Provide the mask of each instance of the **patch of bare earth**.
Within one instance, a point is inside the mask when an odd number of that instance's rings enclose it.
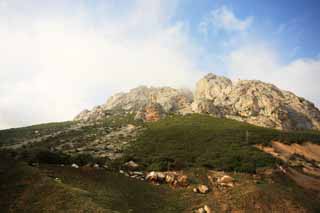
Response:
[[[288,145],[277,141],[273,141],[271,147],[267,147],[260,145],[256,145],[256,147],[265,152],[270,154],[286,163],[286,166],[280,168],[283,172],[300,186],[304,188],[309,190],[320,191],[320,167],[319,169],[320,161],[320,145],[314,144],[308,142],[301,144],[294,144]]]

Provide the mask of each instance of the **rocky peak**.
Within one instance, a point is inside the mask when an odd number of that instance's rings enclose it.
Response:
[[[135,88],[126,93],[118,93],[111,97],[107,100],[106,104],[100,106],[95,108],[91,111],[84,111],[78,115],[75,119],[78,120],[97,120],[101,119],[106,112],[111,111],[118,110],[122,110],[133,113],[137,114],[136,119],[137,118],[147,121],[153,121],[163,117],[168,113],[178,113],[183,114],[191,112],[191,104],[193,100],[193,95],[191,91],[187,90],[178,89],[174,89],[169,87],[151,87],[142,86]]]
[[[195,96],[195,100],[192,105],[193,111],[199,113],[207,113],[221,117],[225,117],[247,122],[255,125],[280,129],[290,130],[295,129],[320,129],[320,112],[312,103],[289,92],[281,90],[274,85],[254,80],[241,80],[235,83],[224,77],[219,77],[213,74],[209,74],[198,81]]]
[[[175,89],[168,87],[149,87],[141,86],[131,90],[127,93],[120,93],[115,95],[111,97],[103,107],[107,109],[121,108],[127,110],[131,110],[135,111],[140,110],[148,105],[152,103],[157,103],[163,108],[165,112],[174,112],[179,111],[185,108],[189,107],[190,103],[192,102],[193,98],[191,91],[181,90]]]
[[[307,129],[315,129],[320,130],[320,111],[310,102],[290,92],[282,90],[271,84],[255,80],[241,80],[234,82],[227,78],[210,73],[205,76],[197,82],[194,96],[189,90],[184,90],[167,87],[151,87],[141,86],[133,89],[126,93],[119,93],[109,98],[106,104],[96,107],[90,111],[87,110],[80,113],[74,120],[86,121],[103,119],[109,116],[111,112],[120,109],[120,110],[136,114],[135,118],[145,121],[155,121],[164,117],[169,113],[185,114],[190,113],[206,113],[218,117],[224,117],[246,122],[256,125],[266,127],[286,130]]]
[[[229,78],[221,77],[211,73],[209,73],[202,79],[197,82],[196,86],[195,99],[207,99],[212,100],[218,97],[223,97],[229,94],[231,90],[232,86],[232,82]]]

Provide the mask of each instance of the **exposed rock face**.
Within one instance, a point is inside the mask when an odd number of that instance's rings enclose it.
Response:
[[[193,98],[191,91],[174,89],[169,87],[163,87],[159,88],[142,86],[131,90],[127,93],[119,93],[109,98],[106,104],[96,107],[91,111],[86,110],[80,113],[74,120],[98,120],[107,117],[109,112],[113,110],[124,110],[124,111],[136,113],[136,119],[141,119],[147,121],[154,121],[158,120],[163,117],[168,113],[177,113],[184,114],[192,112],[191,109],[191,105]]]
[[[136,113],[135,120],[141,120],[149,122],[156,121],[157,121],[164,117],[165,115],[165,113],[162,106],[160,104],[156,103],[151,103]]]
[[[225,117],[247,122],[255,125],[274,128],[287,130],[291,129],[320,129],[320,112],[312,103],[289,92],[280,90],[276,86],[259,81],[242,80],[235,83],[224,77],[220,77],[213,74],[208,74],[196,84],[195,100],[192,105],[193,111],[199,113],[208,113],[218,117]]]
[[[137,111],[142,109],[151,104],[158,104],[162,107],[165,112],[183,112],[184,110],[188,110],[192,101],[192,93],[189,91],[179,90],[168,87],[163,87],[159,88],[142,86],[131,90],[127,93],[120,93],[115,95],[111,97],[103,107],[106,109],[111,109],[120,108],[126,110],[130,110]]]
[[[80,121],[96,121],[107,118],[115,111],[119,110],[135,114],[135,119],[139,119],[145,121],[156,121],[164,117],[170,113],[184,114],[191,113],[207,113],[217,117],[224,117],[249,123],[260,126],[286,130],[309,129],[313,129],[320,130],[320,111],[310,102],[289,92],[281,90],[274,85],[254,80],[242,80],[234,83],[230,79],[212,74],[208,74],[197,83],[194,97],[190,91],[184,90],[180,90],[167,87],[163,87],[159,88],[142,86],[131,90],[127,93],[119,93],[109,98],[106,104],[96,107],[91,111],[86,110],[81,113],[74,119]]]

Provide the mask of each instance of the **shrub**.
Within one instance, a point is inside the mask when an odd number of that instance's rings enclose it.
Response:
[[[94,158],[89,154],[79,154],[77,155],[72,157],[71,159],[71,163],[74,163],[80,166],[84,166],[85,165],[94,163]]]
[[[34,157],[31,161],[32,162],[42,163],[51,164],[69,164],[70,162],[70,156],[67,155],[59,152],[52,152],[47,150],[43,150],[36,153]]]

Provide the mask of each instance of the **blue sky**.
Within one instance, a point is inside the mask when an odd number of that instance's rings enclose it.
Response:
[[[275,84],[282,89],[289,90],[310,100],[320,107],[320,88],[317,83],[320,78],[320,30],[318,24],[320,17],[320,2],[315,0],[284,0],[280,1],[234,0],[203,0],[199,1],[185,0],[54,0],[0,0],[0,129],[51,121],[70,120],[80,111],[105,102],[108,97],[116,92],[128,90],[139,85],[185,87],[193,89],[197,80],[209,72],[227,76],[234,80],[241,79],[256,79]]]

